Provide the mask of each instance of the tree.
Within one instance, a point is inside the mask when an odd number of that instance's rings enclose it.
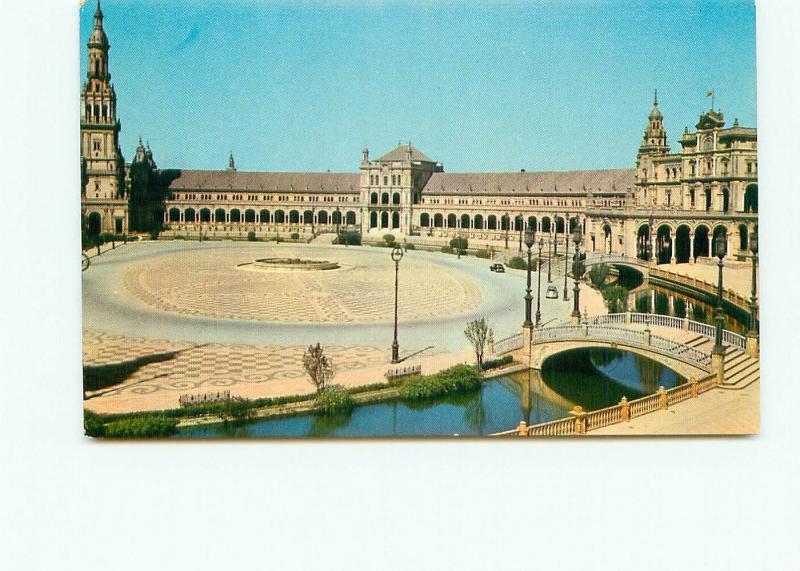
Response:
[[[613,285],[602,290],[603,297],[607,303],[609,312],[612,313],[619,313],[627,311],[627,304],[629,292],[626,288],[618,285]]]
[[[485,348],[488,338],[493,335],[493,331],[488,326],[484,318],[480,318],[472,321],[467,324],[464,333],[474,348],[478,370],[482,370],[482,366]]]
[[[608,265],[602,263],[594,266],[589,270],[588,275],[590,282],[598,289],[603,289],[605,286],[605,282],[610,272]]]
[[[334,370],[332,360],[328,357],[324,355],[324,350],[318,342],[315,346],[311,345],[303,356],[303,366],[310,379],[310,381],[315,387],[318,395],[326,388],[328,382],[333,376]]]

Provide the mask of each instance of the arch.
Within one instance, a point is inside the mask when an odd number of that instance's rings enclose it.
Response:
[[[722,212],[727,213],[730,207],[730,193],[728,188],[722,188]]]
[[[317,217],[317,223],[320,224],[328,224],[329,220],[328,214],[326,210],[322,210],[318,212]]]
[[[690,229],[688,225],[683,224],[683,225],[678,226],[675,236],[675,255],[677,263],[689,263],[691,253],[690,246]]]
[[[372,211],[370,214],[370,228],[376,228],[378,225],[378,215],[376,211]]]
[[[191,208],[186,208],[184,211],[184,218],[185,222],[192,222],[192,223],[196,222],[196,213],[195,209]]]
[[[656,250],[655,252],[657,264],[665,264],[670,262],[672,249],[671,226],[663,224],[657,228],[656,235]]]
[[[275,211],[274,218],[274,222],[277,224],[284,224],[286,221],[286,215],[284,211],[280,209]]]
[[[370,196],[370,204],[378,204],[378,193],[376,192],[372,192]]]
[[[743,206],[744,212],[750,212],[754,213],[758,212],[758,193],[757,184],[752,184],[747,186],[745,191],[744,198],[744,202]]]
[[[355,225],[356,223],[356,213],[353,211],[348,211],[346,214],[345,220],[346,224],[351,225]]]
[[[233,223],[237,223],[241,222],[242,218],[241,213],[242,212],[238,209],[235,208],[230,211],[230,222]]]
[[[400,194],[395,192],[395,193],[392,194],[392,204],[395,205],[399,205],[400,203]]]
[[[611,225],[607,222],[605,222],[602,227],[604,243],[603,241],[603,252],[610,254],[612,251],[612,230]]]
[[[470,221],[471,223],[470,216],[467,214],[462,214],[460,218],[460,224],[461,228],[468,229],[470,228]]]
[[[723,225],[719,225],[714,228],[712,237],[711,250],[711,256],[716,256],[717,246],[717,242],[721,240],[724,244],[726,253],[727,255],[727,230]]]
[[[555,233],[559,234],[564,232],[565,222],[564,218],[560,217],[556,216],[558,217],[555,217]]]
[[[388,212],[385,211],[381,213],[381,228],[388,228],[389,224],[389,216]]]
[[[259,219],[260,223],[270,223],[270,214],[269,210],[263,209],[262,208],[259,212]]]
[[[427,213],[422,213],[420,217],[420,226],[425,227],[429,227],[430,225],[430,215]]]
[[[394,229],[398,229],[400,226],[400,214],[397,212],[393,212],[392,215],[392,223],[391,227]]]
[[[649,224],[641,224],[637,231],[637,238],[636,242],[637,254],[637,258],[647,261],[649,257],[651,243],[650,228]]]
[[[342,224],[342,216],[340,211],[339,210],[335,210],[332,214],[331,219],[332,223],[338,225]]]
[[[510,228],[510,218],[508,214],[504,214],[501,218],[500,222],[501,230],[509,230]]]
[[[180,210],[174,207],[169,209],[169,221],[172,222],[179,222],[180,220]]]
[[[225,210],[221,208],[217,208],[214,215],[215,217],[215,221],[219,223],[219,222],[224,223],[226,222],[226,212]]]
[[[381,204],[389,204],[389,194],[386,192],[385,192],[381,194]]]
[[[475,229],[483,229],[484,223],[483,215],[477,214],[474,217],[473,221],[473,225]]]
[[[255,221],[255,210],[253,209],[247,209],[245,212],[244,217],[244,221],[248,223],[254,223]]]
[[[701,224],[695,228],[694,247],[694,253],[695,259],[702,257],[709,257],[709,228],[706,226]]]
[[[518,231],[520,231],[524,229],[524,219],[522,215],[517,215],[514,219],[514,225],[513,230]]]
[[[578,216],[574,216],[569,219],[569,232],[573,232],[575,228],[579,225],[579,220]]]
[[[434,222],[433,226],[438,228],[443,227],[443,217],[441,213],[436,213],[434,216]]]
[[[739,249],[742,251],[747,251],[749,246],[748,233],[746,225],[742,224],[738,226],[739,238]]]
[[[457,218],[455,214],[454,213],[450,213],[447,217],[447,227],[450,228],[456,228],[457,226]]]
[[[541,231],[544,233],[550,233],[551,231],[551,219],[546,216],[541,219]]]
[[[313,211],[309,210],[307,210],[303,212],[303,224],[313,224]]]
[[[97,212],[90,212],[87,218],[87,231],[90,236],[96,236],[100,234],[102,227],[102,215]]]
[[[298,224],[300,220],[300,216],[299,211],[295,210],[291,210],[289,213],[289,223],[292,224]]]
[[[209,208],[201,208],[199,212],[200,220],[201,223],[207,223],[211,221],[211,212]]]
[[[529,216],[527,222],[527,226],[528,228],[532,228],[535,232],[537,229],[537,218],[534,216]]]

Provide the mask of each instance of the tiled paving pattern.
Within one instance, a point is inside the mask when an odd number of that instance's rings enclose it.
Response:
[[[230,319],[301,323],[363,323],[388,322],[393,319],[394,264],[389,260],[389,250],[365,256],[363,251],[321,250],[305,247],[259,245],[232,249],[215,249],[175,252],[131,266],[124,275],[125,288],[138,299],[155,308],[172,313]],[[403,320],[428,320],[467,312],[481,303],[481,289],[463,272],[421,259],[413,259],[409,256],[401,264],[399,299]],[[298,272],[264,272],[239,270],[236,266],[269,256],[323,259],[339,262],[343,267],[337,270]]]
[[[163,359],[142,365],[118,385],[88,393],[87,408],[100,412],[123,412],[177,407],[179,394],[227,389],[234,395],[249,398],[311,392],[313,388],[307,379],[301,363],[306,346],[261,346],[181,343],[106,334],[86,330],[84,334],[84,366],[99,366],[126,363],[145,357],[161,355]],[[384,380],[382,376],[389,366],[390,356],[388,349],[368,346],[325,346],[326,353],[332,358],[335,369],[334,382],[352,386]],[[421,360],[431,366],[444,359],[442,366],[449,366],[449,359],[459,362],[465,358],[462,354],[454,357],[439,350],[429,348],[415,358],[415,363]],[[416,352],[407,348],[402,355]]]

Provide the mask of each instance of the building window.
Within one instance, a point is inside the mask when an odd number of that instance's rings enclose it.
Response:
[[[383,180],[383,182],[384,186],[388,186],[388,180],[389,180],[387,175],[384,175]]]

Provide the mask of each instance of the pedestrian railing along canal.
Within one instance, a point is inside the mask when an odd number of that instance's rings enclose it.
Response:
[[[629,421],[634,418],[660,410],[665,410],[677,403],[698,397],[716,386],[716,376],[712,374],[699,381],[693,378],[686,383],[667,390],[661,386],[656,393],[630,401],[623,396],[619,404],[589,412],[584,411],[581,406],[576,406],[570,413],[569,417],[529,426],[525,421],[521,421],[517,427],[511,430],[493,434],[491,436],[556,436],[579,435],[608,426]]]

